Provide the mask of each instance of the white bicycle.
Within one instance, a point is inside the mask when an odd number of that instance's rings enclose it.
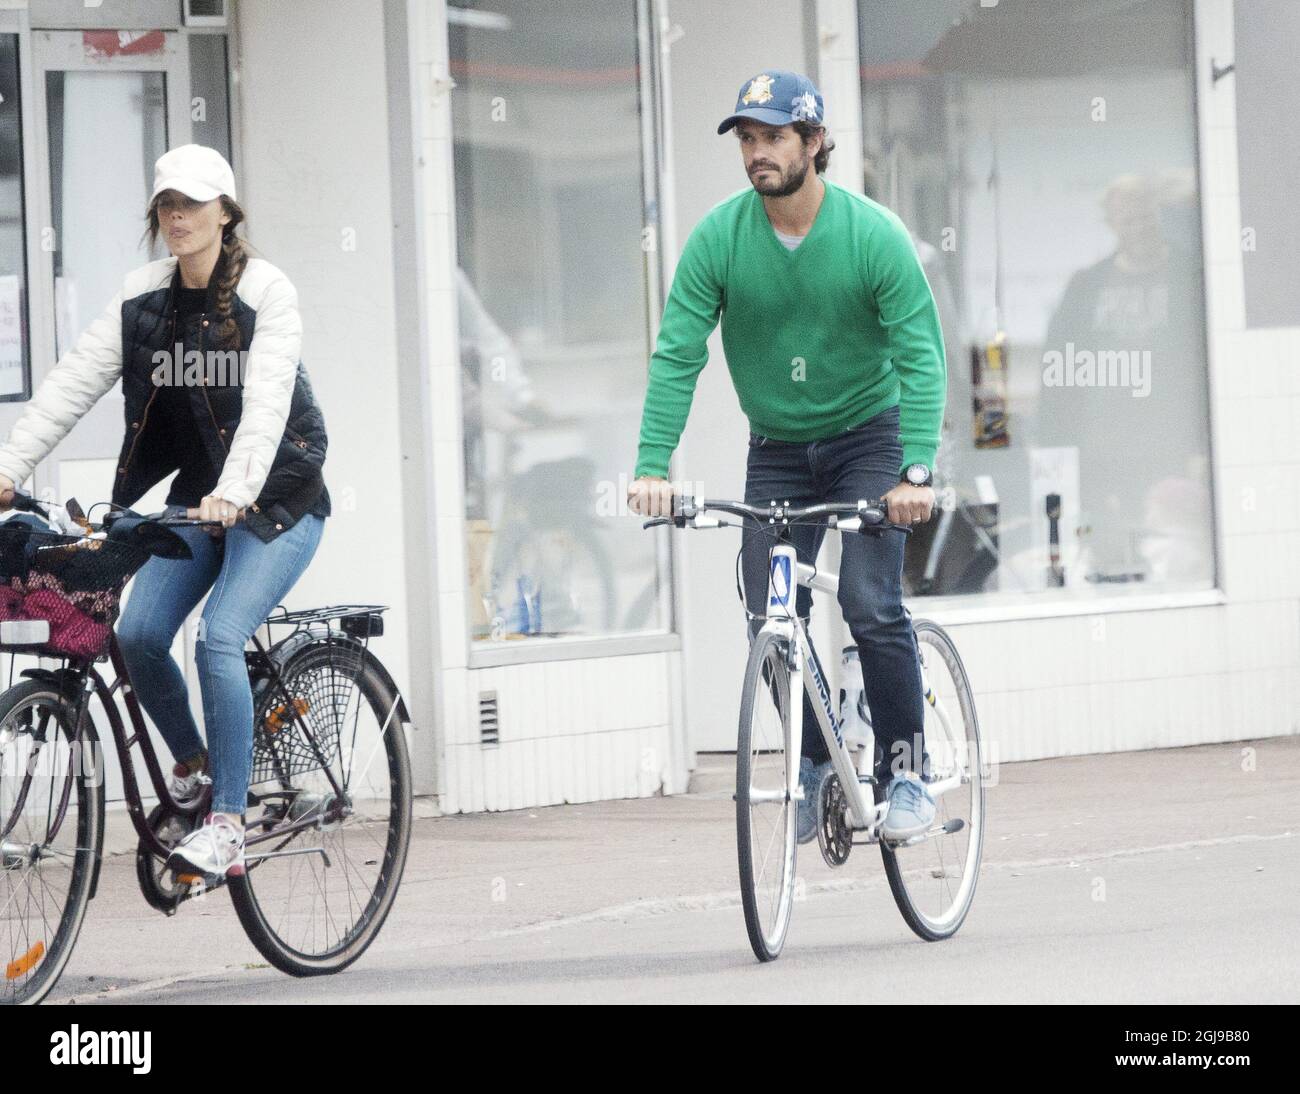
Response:
[[[875,774],[876,752],[870,734],[850,735],[844,731],[848,710],[836,711],[826,677],[794,605],[797,586],[836,594],[838,577],[799,561],[787,533],[792,524],[815,521],[844,533],[881,535],[911,530],[889,522],[883,501],[793,507],[774,502],[765,507],[684,496],[674,499],[674,516],[649,519],[643,527],[669,523],[682,528],[743,527],[708,512],[722,513],[759,522],[772,532],[765,622],[751,644],[741,700],[735,798],[742,905],[751,945],[760,962],[779,957],[789,928],[795,889],[797,803],[804,797],[799,777],[803,703],[792,699],[807,691],[832,762],[834,773],[823,782],[817,805],[817,840],[824,859],[832,867],[844,866],[854,845],[879,843],[890,888],[902,915],[913,931],[928,942],[952,937],[971,908],[981,860],[984,823],[984,782],[978,723],[970,685],[954,643],[942,628],[929,620],[914,620],[925,700],[923,778],[938,807],[935,823],[927,833],[894,844],[880,837],[888,806]]]

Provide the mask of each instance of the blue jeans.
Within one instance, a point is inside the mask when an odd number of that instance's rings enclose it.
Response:
[[[204,743],[190,709],[185,678],[170,652],[175,635],[204,594],[212,589],[202,613],[195,649],[208,741],[209,771],[213,781],[213,811],[241,815],[245,812],[251,771],[253,740],[253,699],[243,651],[259,625],[290,590],[311,561],[322,535],[325,519],[309,514],[267,543],[239,523],[215,537],[204,527],[179,527],[174,530],[188,542],[194,558],[187,560],[152,558],[137,573],[117,627],[117,635],[136,695],[178,761],[201,753]],[[184,506],[167,506],[167,515],[183,515]]]
[[[924,712],[918,652],[910,614],[902,603],[902,574],[905,532],[886,531],[878,535],[843,533],[838,600],[850,632],[858,647],[867,700],[878,752],[877,777],[887,783],[892,771],[916,770],[922,751]],[[821,503],[879,499],[900,481],[902,450],[899,434],[899,411],[896,405],[831,438],[803,443],[784,442],[750,433],[745,496],[747,504],[764,505],[773,500],[799,507]],[[751,640],[764,623],[771,529],[762,530],[747,521],[742,550],[745,597],[750,613],[760,617],[749,622]],[[814,563],[826,530],[824,522],[792,526],[789,537],[801,562]],[[802,754],[818,763],[829,756],[806,691],[804,696]],[[812,591],[800,586],[796,598],[796,612],[806,623],[811,613]]]

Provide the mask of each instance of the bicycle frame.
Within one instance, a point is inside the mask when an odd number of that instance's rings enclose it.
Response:
[[[795,755],[802,742],[803,704],[793,697],[806,692],[848,804],[854,829],[865,831],[871,841],[876,841],[888,807],[886,802],[876,803],[864,776],[871,775],[872,755],[864,748],[862,762],[865,772],[856,767],[831,697],[831,692],[820,663],[795,608],[797,586],[834,594],[838,593],[838,576],[798,561],[794,545],[779,541],[770,549],[764,631],[781,636],[789,652],[787,666],[792,679],[789,736],[785,743],[786,755]],[[964,742],[955,742],[950,719],[930,685],[923,664],[921,670],[924,699],[934,710],[948,742],[959,749],[958,756],[965,753]],[[935,799],[962,784],[963,777],[958,772],[926,784]],[[798,766],[790,764],[787,792],[791,800],[802,799]],[[844,520],[837,526],[844,531],[857,530],[853,520]],[[928,838],[924,835],[905,842],[909,844]]]
[[[111,734],[116,746],[128,813],[143,845],[156,857],[166,858],[170,851],[151,830],[141,793],[132,750],[138,747],[143,756],[147,773],[159,802],[165,803],[172,812],[189,816],[203,807],[199,802],[187,809],[180,806],[171,798],[156,750],[146,728],[141,707],[132,687],[117,637],[115,632],[110,639],[109,660],[116,677],[110,686],[93,663],[84,663],[64,671],[76,672],[84,681],[77,715],[79,725],[92,695],[97,696],[107,715]],[[300,830],[318,826],[320,817],[285,823],[263,833],[246,832],[246,846],[250,847],[268,840],[279,840]],[[287,703],[293,699],[284,688],[276,665],[255,634],[252,640],[271,670],[273,685],[281,689]],[[131,728],[129,735],[119,706],[113,697],[120,689]],[[327,771],[328,778],[334,782],[332,773]]]

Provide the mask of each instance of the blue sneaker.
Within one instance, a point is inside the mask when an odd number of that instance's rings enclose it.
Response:
[[[817,818],[817,801],[824,781],[832,771],[832,765],[829,760],[816,765],[807,757],[801,757],[800,768],[800,782],[804,791],[804,797],[798,804],[797,829],[797,843],[806,844],[816,838]]]
[[[933,824],[936,814],[936,804],[928,789],[915,773],[907,772],[893,778],[888,786],[887,795],[889,806],[881,831],[881,838],[893,842],[901,841],[926,833]]]

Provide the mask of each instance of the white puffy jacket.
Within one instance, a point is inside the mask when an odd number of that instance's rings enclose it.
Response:
[[[299,359],[302,330],[295,289],[282,270],[261,258],[249,257],[235,292],[257,315],[246,364],[240,420],[212,495],[226,500],[241,509],[256,500],[265,482],[286,427]],[[100,316],[92,322],[41,383],[0,450],[0,472],[19,486],[87,411],[120,379],[122,365],[122,308],[135,298],[168,286],[176,270],[177,258],[170,256],[133,270]]]

